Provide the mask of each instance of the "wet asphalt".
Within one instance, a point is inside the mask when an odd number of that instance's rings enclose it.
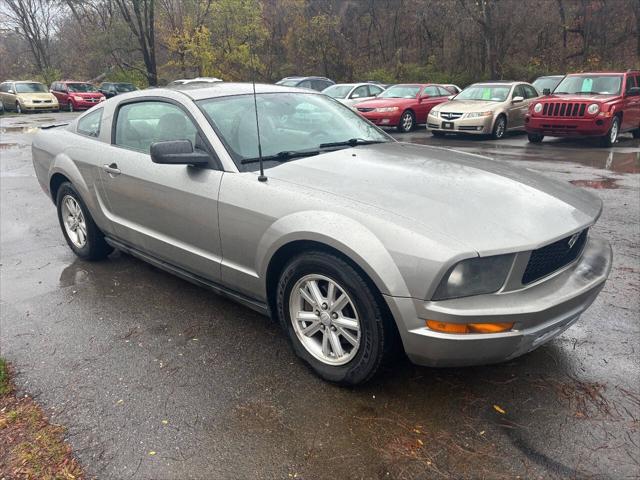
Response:
[[[457,369],[419,368],[402,359],[384,369],[371,383],[356,389],[339,388],[321,381],[296,359],[279,327],[267,318],[116,251],[106,262],[90,263],[76,259],[65,243],[52,204],[38,186],[31,163],[30,140],[38,125],[71,119],[76,114],[62,113],[0,117],[0,282],[0,354],[15,365],[20,392],[34,396],[55,423],[66,425],[70,444],[89,476],[104,479],[275,479],[588,478],[619,479],[640,477],[640,142],[625,134],[612,149],[600,148],[593,141],[545,139],[542,145],[529,145],[524,135],[511,135],[502,141],[451,137],[436,139],[423,129],[397,137],[405,141],[436,145],[488,156],[590,189],[604,200],[604,213],[592,232],[612,241],[616,263],[603,292],[578,323],[558,338],[526,356],[497,366]]]

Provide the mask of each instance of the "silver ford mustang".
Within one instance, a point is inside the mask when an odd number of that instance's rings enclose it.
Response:
[[[69,125],[42,129],[33,140],[33,161],[38,180],[57,207],[62,232],[75,255],[88,260],[100,260],[117,248],[280,320],[296,353],[325,380],[351,385],[367,381],[398,344],[416,364],[431,366],[460,366],[501,362],[529,352],[567,329],[596,298],[611,268],[612,253],[608,242],[588,234],[601,212],[602,202],[588,192],[524,170],[510,168],[485,158],[444,149],[399,143],[343,105],[320,93],[258,84],[255,99],[250,84],[219,83],[191,88],[143,90],[117,96],[89,110]],[[265,175],[258,174],[262,157]]]

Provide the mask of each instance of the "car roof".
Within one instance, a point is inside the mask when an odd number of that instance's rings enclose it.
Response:
[[[35,80],[10,80],[7,82],[20,83],[41,83],[41,84],[43,83]]]
[[[329,78],[320,76],[288,76],[290,77],[285,77],[279,81],[286,80],[296,80],[313,79],[326,80],[330,80]]]
[[[602,72],[595,71],[593,72],[576,72],[568,74],[567,75],[567,76],[571,76],[592,75],[623,75],[626,73],[633,73],[636,71],[622,72],[610,72],[612,71]]]
[[[178,91],[195,100],[238,95],[253,94],[253,84],[249,83],[215,82],[217,83],[199,84],[191,84],[162,87],[151,90],[146,90],[147,94],[158,95],[163,90]],[[272,93],[282,93],[291,92],[322,95],[320,93],[312,90],[268,84],[255,84],[255,90],[257,94]],[[145,90],[140,90],[138,95],[144,95]]]

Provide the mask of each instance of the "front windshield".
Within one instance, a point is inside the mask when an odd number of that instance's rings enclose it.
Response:
[[[296,87],[300,81],[301,80],[282,80],[278,82],[275,84],[279,85],[291,87]]]
[[[500,85],[480,84],[478,85],[472,85],[466,88],[455,97],[455,100],[467,100],[490,101],[501,102],[505,101],[508,97],[511,87],[510,85]]]
[[[325,94],[337,99],[345,99],[353,87],[353,85],[332,85],[321,92]]]
[[[68,85],[67,83],[68,90],[71,92],[97,92],[97,90],[93,85],[86,83],[69,83]]]
[[[535,87],[538,92],[543,93],[546,88],[552,93],[556,87],[563,78],[542,77],[535,80],[532,85]]]
[[[559,94],[619,94],[621,89],[622,79],[622,75],[599,75],[573,75],[565,77],[556,88],[554,93]]]
[[[378,98],[416,98],[421,88],[419,85],[395,85],[390,87],[379,95],[378,94]]]
[[[35,82],[31,82],[29,83],[16,83],[15,85],[16,93],[46,93],[48,92],[47,88],[43,84]]]
[[[358,143],[379,143],[393,141],[389,136],[347,107],[324,95],[299,93],[271,93],[257,95],[257,102],[262,152],[262,157],[272,157],[270,161],[265,161],[265,166],[274,166],[286,156],[282,153],[317,154],[341,148],[350,148],[349,142]],[[258,147],[256,123],[253,95],[238,95],[201,100],[196,102],[203,111],[241,170],[251,170],[257,168]],[[343,145],[328,145],[345,142]]]
[[[136,90],[136,88],[134,85],[126,83],[119,83],[114,85],[117,92],[130,92]]]

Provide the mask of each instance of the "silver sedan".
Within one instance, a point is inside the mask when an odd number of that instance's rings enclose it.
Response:
[[[42,129],[33,140],[33,161],[38,180],[57,207],[62,232],[71,250],[85,260],[100,260],[116,247],[217,293],[226,295],[279,321],[298,356],[326,380],[351,385],[369,380],[397,346],[401,346],[413,362],[430,366],[460,366],[500,362],[527,353],[566,330],[595,299],[610,272],[612,255],[608,242],[589,234],[603,207],[599,199],[588,192],[527,171],[510,168],[485,158],[444,149],[399,143],[343,105],[320,93],[260,84],[254,99],[251,85],[219,83],[203,87],[144,90],[120,95],[89,110],[69,125]]]

